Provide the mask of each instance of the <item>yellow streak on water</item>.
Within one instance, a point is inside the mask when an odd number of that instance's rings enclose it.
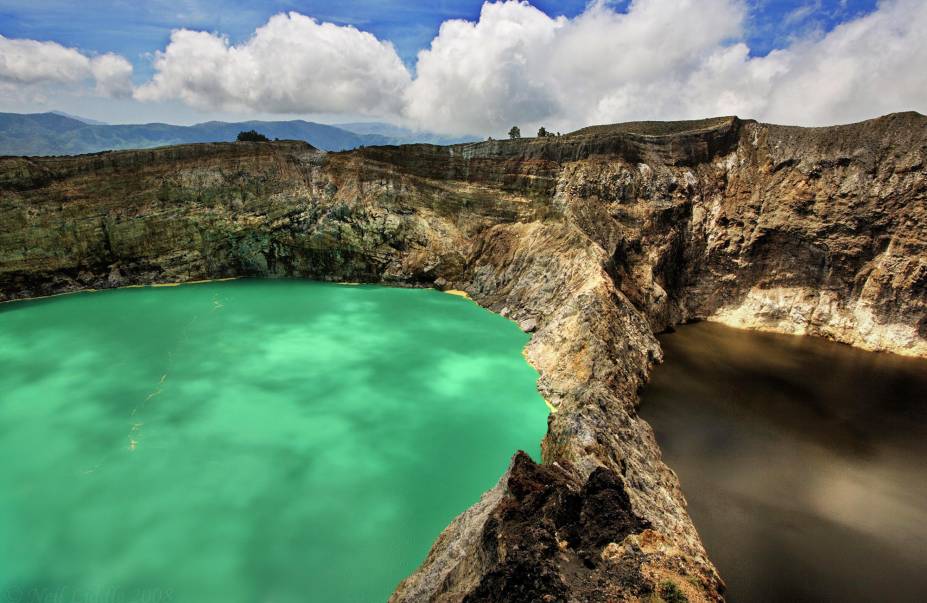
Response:
[[[468,293],[462,290],[449,289],[444,291],[444,293],[457,296],[462,297],[466,299],[471,299]]]
[[[68,295],[75,293],[88,292],[95,292],[98,290],[90,288],[91,289],[84,289],[77,291],[71,291],[41,296],[30,297],[26,298],[20,298],[9,300],[4,301],[0,303],[12,303],[35,300],[42,299],[46,299],[58,297]]]
[[[528,350],[527,345],[521,352],[523,357],[528,364],[537,370],[540,375],[540,372],[530,358],[528,354]],[[551,414],[555,414],[557,412],[557,408],[548,400],[542,397]]]
[[[155,389],[150,393],[146,397],[142,404],[134,408],[130,414],[131,417],[135,417],[140,409],[143,409],[146,404],[152,399],[162,393],[162,389],[168,375],[165,372],[161,377]],[[129,442],[128,450],[131,452],[137,449],[138,444],[138,440],[141,436],[141,429],[145,422],[133,422],[128,436]]]
[[[182,285],[203,284],[207,283],[224,282],[236,280],[239,277],[225,277],[227,278],[211,279],[205,279],[197,280],[162,283],[153,283],[148,286],[155,287],[172,287]]]
[[[153,287],[174,287],[182,285],[202,284],[238,280],[239,277],[225,277],[227,278],[197,280],[166,283],[137,284],[115,287],[112,289],[123,289]],[[69,291],[47,295],[1,301],[0,304],[11,303],[52,298],[80,293],[91,293],[108,290],[104,289],[87,288],[73,291]]]

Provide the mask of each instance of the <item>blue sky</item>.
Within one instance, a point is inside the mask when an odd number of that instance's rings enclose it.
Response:
[[[319,0],[290,1],[216,0],[85,0],[81,2],[70,0],[0,0],[0,33],[6,37],[48,40],[94,52],[115,52],[128,58],[135,67],[137,80],[151,75],[149,53],[164,48],[173,29],[182,28],[198,29],[223,33],[236,43],[245,40],[274,13],[294,11],[325,21],[354,26],[394,43],[402,60],[413,69],[417,52],[428,46],[444,20],[451,19],[477,19],[482,5],[482,0],[435,0],[424,2],[404,0],[355,0],[341,1]],[[876,0],[751,0],[746,38],[753,54],[765,54],[774,48],[787,46],[790,38],[813,29],[828,31],[841,22],[875,8]],[[587,0],[535,0],[531,3],[551,16],[575,16],[585,9]]]
[[[78,3],[68,0],[39,0],[32,2],[17,0],[0,0],[0,34],[9,37],[56,41],[65,45],[100,52],[117,52],[134,63],[138,75],[145,76],[151,72],[146,54],[165,47],[174,28],[198,29],[223,33],[234,42],[241,42],[275,13],[294,11],[325,21],[357,27],[394,43],[403,60],[412,67],[417,51],[428,46],[443,21],[450,19],[476,19],[483,3],[479,0],[440,0],[421,2],[390,0],[309,1],[187,0],[110,1],[88,0]],[[583,10],[586,0],[548,1],[532,2],[551,16],[562,15],[573,16]]]
[[[550,31],[558,21],[539,22],[531,11],[516,7],[480,21],[482,0],[437,0],[426,2],[387,0],[328,1],[324,0],[82,0],[0,0],[0,34],[8,40],[50,41],[75,50],[90,60],[110,52],[131,63],[131,94],[100,94],[100,79],[79,89],[70,82],[24,82],[27,66],[12,74],[0,72],[0,110],[19,111],[57,109],[114,122],[165,121],[188,123],[210,119],[305,117],[328,121],[375,118],[430,128],[460,111],[454,97],[463,98],[464,109],[475,106],[488,116],[463,118],[454,129],[466,127],[491,131],[521,114],[530,126],[542,121],[565,128],[589,120],[655,117],[683,118],[707,112],[747,112],[756,117],[811,123],[854,118],[889,109],[921,108],[913,100],[923,89],[921,80],[903,82],[887,102],[852,101],[874,85],[867,73],[889,64],[871,61],[885,35],[894,40],[892,65],[916,65],[923,50],[916,40],[923,0],[779,0],[598,0],[606,9],[595,12],[587,0],[532,0],[531,5],[551,18],[562,16],[593,37],[589,46],[662,69],[657,78],[628,66],[618,68],[602,62],[602,83],[580,92],[585,82],[547,94],[562,78],[557,74],[511,74],[511,61],[524,65],[556,63],[561,73],[602,58],[580,52],[561,61],[562,53],[577,46],[564,27],[552,42]],[[169,49],[172,31],[182,29],[209,32],[232,46],[246,46],[272,16],[292,11],[325,22],[355,27],[393,45],[400,64],[379,91],[366,88],[353,96],[387,94],[404,97],[402,102],[346,103],[342,109],[300,94],[302,87],[325,84],[331,89],[358,87],[358,81],[315,81],[281,73],[294,88],[289,100],[217,97],[214,103],[202,96],[202,89],[228,87],[230,82],[192,81],[190,73],[179,73],[185,59],[179,56],[169,68],[155,66],[156,53]],[[432,79],[420,77],[418,53],[431,47],[443,22],[461,18],[477,25],[470,41],[472,58],[448,51],[453,36],[447,36],[444,53],[430,52]],[[687,89],[710,83],[724,100],[705,99],[651,101],[634,95],[650,94],[662,83]],[[804,120],[801,109],[811,81],[824,77],[822,89],[835,94]],[[492,32],[499,23],[516,23],[525,39],[496,48]],[[665,13],[658,27],[640,13],[621,25],[612,17],[630,15],[648,5]],[[580,115],[568,117],[565,112],[578,95],[595,95]],[[486,70],[505,67],[485,79],[467,61],[484,60]],[[436,64],[453,56],[463,61],[442,73]],[[781,100],[763,100],[769,91],[790,87]],[[228,55],[215,65],[218,71],[236,69]],[[580,21],[590,13],[603,24],[598,29]],[[156,76],[171,80],[139,94]],[[727,52],[742,43],[746,54],[736,60]],[[809,67],[824,52],[831,52],[830,63]],[[423,115],[424,100],[437,106],[434,116]],[[189,50],[186,61],[199,61],[199,49]],[[233,85],[259,85],[231,75]],[[537,49],[538,40],[549,40],[549,53]],[[674,59],[653,60],[654,48]],[[710,77],[695,81],[688,75],[707,71]],[[839,35],[841,24],[860,33]],[[375,68],[389,71],[389,56]],[[786,57],[769,55],[777,49],[790,51]],[[635,48],[616,38],[638,39]],[[298,37],[319,33],[303,27]],[[344,70],[358,70],[358,64],[348,62]],[[674,44],[689,51],[674,55]],[[850,60],[835,55],[849,50]],[[727,64],[737,62],[737,72]]]

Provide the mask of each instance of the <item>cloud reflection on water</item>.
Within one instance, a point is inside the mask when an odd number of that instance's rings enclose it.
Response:
[[[653,426],[667,463],[678,473],[694,521],[729,588],[730,601],[920,601],[927,590],[927,414],[927,362],[885,354],[875,354],[816,339],[741,331],[710,323],[698,323],[661,337],[666,363],[655,370],[652,382],[644,392],[641,414]]]

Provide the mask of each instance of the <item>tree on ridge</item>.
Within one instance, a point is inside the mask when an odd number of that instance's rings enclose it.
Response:
[[[251,130],[249,131],[244,131],[240,132],[237,136],[237,141],[242,142],[269,142],[269,138],[255,130]]]

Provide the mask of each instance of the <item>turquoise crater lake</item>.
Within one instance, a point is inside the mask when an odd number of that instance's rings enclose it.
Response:
[[[520,354],[529,337],[514,324],[464,299],[434,291],[291,281],[238,281],[173,287],[127,289],[0,305],[0,596],[0,600],[252,602],[368,602],[385,600],[399,581],[417,567],[442,529],[496,483],[517,448],[538,458],[548,411],[535,386],[537,375]]]

